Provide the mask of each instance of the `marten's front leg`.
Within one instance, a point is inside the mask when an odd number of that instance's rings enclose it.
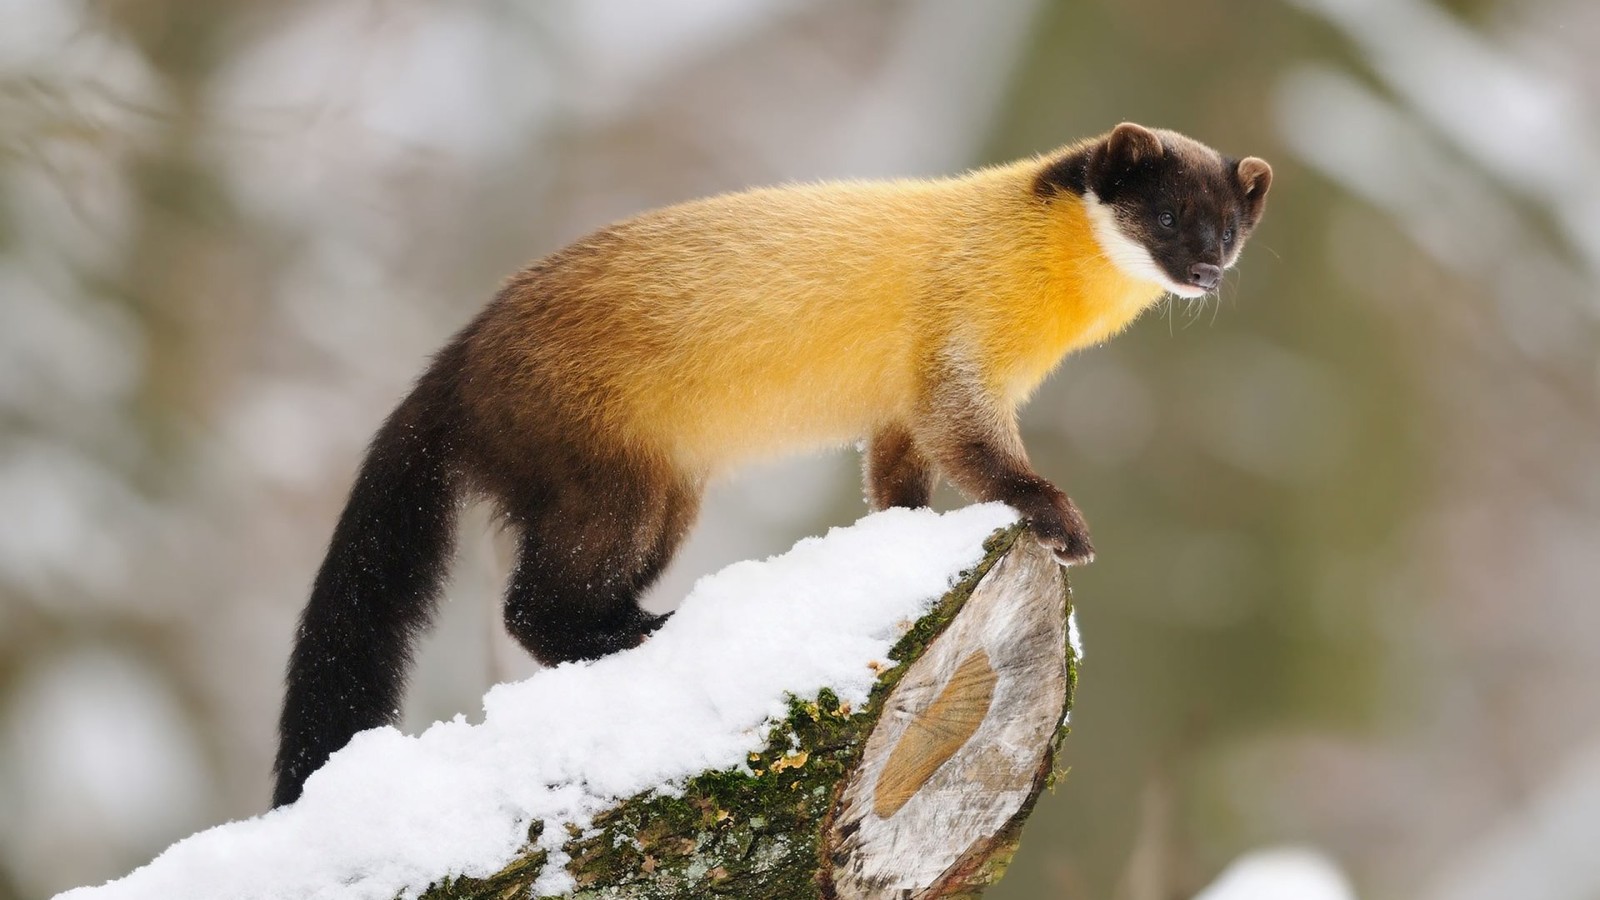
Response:
[[[1067,495],[1032,470],[1018,432],[1014,409],[985,389],[974,370],[947,363],[937,377],[929,380],[930,388],[921,401],[914,433],[916,444],[932,458],[943,475],[966,496],[979,501],[1001,501],[1017,509],[1041,544],[1050,549],[1064,566],[1091,562],[1095,556],[1085,520]]]

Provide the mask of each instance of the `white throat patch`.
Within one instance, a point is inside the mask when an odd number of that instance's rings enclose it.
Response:
[[[1198,287],[1175,283],[1161,268],[1144,245],[1124,234],[1118,225],[1112,208],[1102,203],[1093,191],[1086,191],[1083,196],[1086,211],[1096,240],[1107,258],[1126,275],[1139,280],[1156,283],[1168,292],[1186,298],[1200,298],[1207,292]]]

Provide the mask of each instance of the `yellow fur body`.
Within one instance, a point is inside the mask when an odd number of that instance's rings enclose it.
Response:
[[[950,179],[801,185],[724,195],[651,212],[601,232],[515,279],[505,295],[525,319],[521,328],[495,329],[499,334],[535,335],[539,347],[522,346],[521,359],[588,405],[575,411],[610,437],[685,471],[708,475],[746,461],[863,438],[884,425],[908,423],[935,373],[955,362],[977,372],[984,391],[1004,410],[1015,409],[1070,350],[1104,340],[1128,324],[1164,292],[1160,285],[1131,278],[1112,265],[1095,240],[1081,198],[1068,195],[1046,203],[1032,189],[1041,161],[1029,160]]]

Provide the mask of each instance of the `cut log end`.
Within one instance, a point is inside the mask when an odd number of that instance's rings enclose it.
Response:
[[[1014,824],[1027,814],[1053,768],[1054,743],[1070,699],[1071,663],[1067,643],[1065,576],[1047,551],[1025,538],[1017,541],[986,575],[942,633],[909,668],[893,690],[842,795],[839,808],[825,836],[834,894],[842,898],[930,898],[968,894],[993,878],[989,861],[1008,854]]]

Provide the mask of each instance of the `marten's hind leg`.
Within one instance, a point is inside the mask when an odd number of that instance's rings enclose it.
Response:
[[[916,445],[908,429],[897,425],[881,428],[871,439],[864,465],[864,472],[869,503],[874,510],[896,507],[919,508],[929,506],[937,475],[934,465]]]
[[[701,487],[671,478],[653,478],[620,468],[597,477],[564,484],[522,510],[510,510],[510,520],[522,532],[518,559],[510,579],[505,602],[505,622],[509,632],[544,665],[599,657],[638,645],[667,619],[641,609],[637,602],[669,562],[697,514]]]

